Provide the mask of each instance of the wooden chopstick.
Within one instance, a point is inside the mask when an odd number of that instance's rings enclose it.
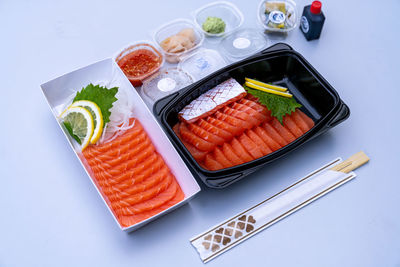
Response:
[[[353,155],[346,160],[339,164],[331,168],[331,170],[338,171],[346,173],[348,173],[359,167],[363,165],[369,161],[369,157],[362,151],[359,152]]]

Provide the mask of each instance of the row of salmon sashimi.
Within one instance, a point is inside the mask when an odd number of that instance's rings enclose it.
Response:
[[[193,122],[184,121],[178,122],[173,128],[173,130],[200,166],[208,170],[218,170],[231,167],[251,161],[269,154],[287,145],[303,135],[314,126],[314,121],[310,118],[299,109],[297,109],[293,112],[284,116],[282,125],[276,118],[271,116],[271,112],[263,105],[259,103],[258,99],[250,94],[245,94],[245,96],[232,102],[220,107],[210,114]]]
[[[184,199],[184,194],[174,176],[162,157],[156,150],[152,142],[143,128],[138,119],[130,119],[131,127],[112,141],[94,146],[90,146],[83,151],[83,155],[96,184],[110,208],[122,227],[127,227],[133,225],[149,218],[178,203]]]

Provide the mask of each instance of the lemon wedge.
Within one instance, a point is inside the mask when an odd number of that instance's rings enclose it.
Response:
[[[93,118],[90,112],[86,109],[82,107],[70,107],[64,111],[60,116],[63,121],[64,125],[75,140],[79,142],[83,151],[89,144],[93,133],[94,127]]]
[[[81,100],[73,103],[72,103],[70,107],[82,107],[86,109],[91,113],[93,120],[94,125],[94,129],[93,134],[90,140],[90,144],[94,144],[98,141],[102,134],[104,123],[102,114],[100,109],[97,104],[91,101],[85,100]]]

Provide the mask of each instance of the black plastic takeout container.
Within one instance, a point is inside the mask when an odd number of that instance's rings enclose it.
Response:
[[[194,175],[198,177],[208,186],[214,188],[223,188],[255,171],[270,162],[279,158],[340,123],[349,117],[350,111],[347,105],[342,101],[334,88],[297,52],[288,45],[283,43],[278,43],[248,58],[232,64],[173,94],[157,101],[152,110],[168,136]],[[208,171],[199,165],[172,130],[173,126],[178,122],[178,112],[201,94],[231,77],[243,85],[245,77],[253,78],[287,87],[299,103],[304,106],[300,109],[315,121],[315,126],[305,134],[286,146],[265,156],[247,163],[216,171]]]

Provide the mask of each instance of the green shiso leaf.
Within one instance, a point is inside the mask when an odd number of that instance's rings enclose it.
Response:
[[[74,102],[80,100],[88,100],[93,102],[97,104],[101,111],[103,118],[104,124],[108,123],[110,120],[109,118],[111,114],[110,109],[112,108],[113,104],[118,99],[114,96],[118,93],[118,87],[114,87],[109,89],[98,85],[89,84],[79,92],[78,91],[73,101]]]
[[[245,90],[250,94],[258,98],[261,104],[265,105],[271,112],[271,116],[277,118],[280,123],[283,124],[283,118],[286,114],[290,114],[295,111],[296,108],[300,108],[302,105],[297,102],[293,97],[290,98],[277,95],[250,88],[244,85]]]

